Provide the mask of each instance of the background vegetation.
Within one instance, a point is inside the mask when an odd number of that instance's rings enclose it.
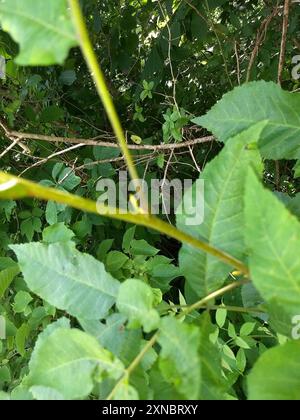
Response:
[[[92,43],[122,124],[139,176],[149,182],[153,179],[205,179],[205,224],[188,229],[184,215],[176,219],[175,214],[161,218],[198,240],[193,249],[191,239],[157,226],[141,216],[134,224],[93,214],[85,201],[71,205],[69,194],[60,200],[49,191],[16,180],[12,190],[0,189],[0,314],[6,322],[6,339],[0,341],[0,399],[300,399],[299,341],[291,340],[295,317],[300,316],[299,215],[299,87],[293,57],[299,54],[299,4],[290,1],[166,0],[85,0],[81,5]],[[96,89],[84,56],[84,45],[71,15],[73,1],[57,0],[0,0],[0,53],[6,60],[6,78],[0,81],[1,182],[11,180],[7,173],[26,178],[42,186],[93,200],[97,199],[96,184],[99,179],[110,178],[118,182],[119,171],[126,169],[124,150],[111,146],[118,141]],[[203,252],[206,242],[213,248]]]

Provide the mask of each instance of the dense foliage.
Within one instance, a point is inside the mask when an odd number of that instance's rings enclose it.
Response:
[[[149,400],[193,399],[197,400],[300,399],[300,215],[299,184],[300,168],[299,29],[300,7],[298,2],[270,0],[88,0],[80,2],[94,51],[89,50],[89,40],[84,37],[84,21],[78,17],[78,0],[0,0],[0,70],[6,70],[0,81],[0,171],[0,400],[144,399]],[[131,195],[130,199],[138,214],[113,214],[110,209],[96,207],[98,180],[110,179],[119,185],[119,174],[128,167],[134,173],[134,161],[139,176],[150,185],[152,180],[192,179],[193,187],[185,192],[185,200],[197,195],[205,180],[204,201],[196,210],[199,216],[204,204],[204,222],[190,227],[187,211],[177,215],[174,207],[168,215],[149,216]],[[91,57],[95,51],[126,135],[125,145],[98,69]],[[159,203],[164,208],[163,188]]]

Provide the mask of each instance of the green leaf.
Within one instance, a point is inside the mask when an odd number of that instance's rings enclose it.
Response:
[[[127,379],[124,379],[121,383],[116,392],[113,399],[119,401],[125,400],[128,401],[132,401],[139,400],[139,396],[137,390],[129,384]]]
[[[74,170],[68,167],[63,167],[59,172],[55,178],[56,181],[59,186],[68,191],[72,191],[79,185],[81,181],[80,177],[76,176]]]
[[[72,230],[66,227],[64,223],[59,223],[48,227],[44,229],[43,234],[43,241],[47,243],[66,242],[67,242],[71,241],[74,236],[75,236]]]
[[[107,239],[103,241],[102,241],[98,248],[97,252],[97,256],[100,261],[104,261],[107,253],[109,252],[114,242],[114,239]]]
[[[142,336],[142,332],[140,329],[132,330],[126,329],[127,317],[119,313],[115,313],[106,318],[105,323],[94,320],[84,320],[80,319],[80,323],[86,332],[96,337],[100,344],[120,359],[124,364],[129,365],[134,359],[140,351]]]
[[[67,57],[69,49],[77,45],[77,41],[75,31],[68,12],[67,4],[67,0],[51,0],[51,2],[46,2],[43,0],[0,0],[0,21],[4,31],[9,32],[13,39],[20,44],[20,52],[15,61],[20,65],[45,65],[62,64]]]
[[[223,328],[225,324],[227,317],[227,310],[225,309],[219,309],[216,313],[216,321],[219,328]]]
[[[200,321],[200,334],[201,334],[199,350],[198,354],[200,358],[201,364],[202,377],[200,395],[199,393],[198,399],[207,400],[220,400],[225,398],[226,383],[223,376],[221,362],[221,356],[218,347],[212,343],[210,337],[215,331],[216,327],[212,325],[209,313],[202,314]]]
[[[143,256],[154,256],[160,251],[149,244],[144,240],[137,240],[133,239],[131,242],[131,251],[134,256],[142,255]]]
[[[293,169],[294,169],[295,172],[294,173],[295,178],[299,178],[300,176],[300,160],[298,160],[296,164]]]
[[[158,340],[162,348],[159,358],[159,365],[166,381],[173,384],[180,394],[187,399],[193,400],[198,398],[201,384],[201,367],[200,358],[198,353],[200,341],[200,332],[198,328],[192,325],[186,325],[175,319],[176,318],[166,317],[162,319]]]
[[[112,251],[108,253],[106,261],[106,267],[109,272],[112,272],[120,270],[128,260],[128,258],[126,255],[119,251]]]
[[[125,253],[129,253],[131,245],[132,240],[133,241],[135,234],[136,230],[136,226],[133,226],[126,231],[123,237],[122,248]]]
[[[14,245],[10,247],[16,254],[27,285],[37,295],[59,309],[68,311],[71,315],[88,319],[97,319],[105,317],[110,308],[114,305],[118,290],[119,283],[106,272],[103,264],[89,255],[81,253],[72,247],[67,243],[59,243],[46,245],[39,243],[32,243],[23,245]]]
[[[76,74],[74,70],[65,70],[60,74],[59,79],[58,79],[60,83],[67,86],[71,86],[76,80],[77,78]]]
[[[10,398],[9,394],[6,393],[2,391],[0,391],[0,401],[6,401],[10,400]]]
[[[298,94],[284,91],[276,84],[272,82],[259,81],[246,84],[233,90],[225,95],[220,102],[218,102],[206,116],[197,118],[193,121],[199,125],[204,127],[210,131],[220,140],[224,142],[253,125],[263,120],[268,120],[268,123],[259,142],[259,147],[263,156],[270,159],[295,159],[300,157],[299,137],[300,131],[300,116],[298,112],[300,105],[300,99]]]
[[[131,138],[131,139],[133,142],[134,143],[138,145],[142,144],[142,139],[141,137],[136,135],[132,135]]]
[[[40,116],[40,122],[44,123],[48,123],[59,120],[63,119],[64,115],[64,110],[60,108],[57,106],[49,106],[43,110]]]
[[[201,240],[205,240],[215,247],[232,255],[241,260],[245,260],[246,256],[243,227],[244,223],[243,204],[244,186],[248,166],[253,165],[259,173],[262,169],[261,161],[257,150],[249,150],[246,145],[251,142],[257,142],[266,123],[264,122],[251,128],[228,142],[220,154],[211,162],[207,165],[200,178],[205,182],[204,197],[201,194],[202,182],[196,182],[191,190],[185,193],[184,200],[188,200],[189,212],[195,206],[196,192],[199,200],[196,204],[197,212],[200,213],[200,207],[204,198],[204,223],[200,225],[188,225],[188,219],[192,218],[185,213],[177,215],[177,227]],[[188,245],[183,245],[180,254],[180,267],[187,281],[199,297],[204,297],[222,286],[230,270],[229,266],[206,253],[195,249]]]
[[[17,350],[23,358],[25,355],[25,344],[29,334],[29,329],[28,324],[25,323],[17,330],[15,339],[16,343],[16,348]]]
[[[0,272],[0,298],[3,298],[4,294],[16,276],[19,274],[20,270],[18,265],[14,264],[13,266],[7,268]]]
[[[33,299],[31,295],[28,292],[24,291],[20,291],[15,295],[13,308],[15,313],[23,313],[29,304]]]
[[[35,400],[42,401],[60,401],[65,400],[65,399],[61,393],[56,390],[55,389],[43,386],[32,386],[29,391],[31,392]]]
[[[268,303],[271,314],[277,314],[278,319],[275,323],[279,333],[290,336],[293,327],[292,322],[293,317],[299,315],[300,309],[300,264],[299,260],[300,238],[300,226],[299,222],[272,193],[264,188],[254,173],[250,170],[246,185],[245,203],[246,239],[249,250],[249,260],[251,279],[264,300]]]
[[[243,324],[240,330],[240,335],[243,336],[247,336],[251,335],[255,328],[256,324],[255,322],[248,322],[244,324]]]
[[[6,382],[10,383],[11,381],[11,374],[8,366],[2,366],[4,367],[0,367],[0,383],[2,382]]]
[[[4,211],[7,221],[9,221],[13,211],[16,207],[17,205],[15,201],[9,200],[2,200],[0,203],[0,209]]]
[[[299,357],[300,351],[300,341],[289,342],[282,346],[271,349],[267,351],[261,356],[248,377],[248,392],[250,400],[295,400],[299,401],[300,397],[300,361]]]
[[[101,375],[105,372],[116,380],[122,372],[123,368],[122,364],[108,351],[100,347],[96,339],[81,331],[74,329],[58,328],[39,342],[33,354],[29,365],[30,371],[25,383],[28,387],[35,386],[41,386],[54,389],[58,392],[66,399],[76,399],[83,398],[89,395],[93,388],[94,384],[94,378],[101,381]]]
[[[22,222],[20,226],[21,234],[27,238],[29,242],[30,241],[31,241],[34,235],[35,230],[34,229],[33,223],[33,219],[32,218],[22,221]]]
[[[47,223],[50,225],[58,224],[57,223],[58,220],[57,215],[58,211],[57,209],[57,205],[56,203],[52,201],[48,201],[47,203],[45,215]]]
[[[155,300],[155,296],[151,288],[151,287],[139,280],[129,279],[120,285],[119,292],[117,299],[117,307],[119,311],[128,317],[129,321],[128,328],[137,328],[143,325],[145,332],[150,333],[153,329],[157,329],[159,325],[160,319],[158,312],[153,308]]]

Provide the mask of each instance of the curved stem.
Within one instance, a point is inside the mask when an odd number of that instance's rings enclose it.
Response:
[[[137,180],[138,176],[134,162],[127,146],[126,138],[110,94],[106,84],[105,78],[98,61],[90,40],[88,32],[80,6],[78,0],[69,0],[70,10],[77,33],[81,49],[95,83],[98,93],[101,98],[115,134],[119,142],[123,154],[126,160],[131,178]]]
[[[106,399],[108,400],[112,400],[116,392],[121,385],[123,381],[124,380],[129,377],[132,372],[137,368],[146,354],[153,346],[156,342],[158,337],[158,333],[156,333],[147,343],[129,366],[125,371],[121,378],[118,381]]]
[[[130,213],[123,210],[107,206],[103,204],[52,188],[45,187],[33,182],[4,173],[0,171],[0,199],[18,199],[28,197],[33,197],[44,200],[49,201],[49,200],[64,204],[82,211],[97,214],[153,229],[186,244],[209,254],[238,270],[245,275],[249,276],[249,270],[243,263],[232,256],[224,252],[201,240],[196,238],[157,218],[148,214],[138,213]]]
[[[238,282],[232,283],[212,293],[206,297],[192,305],[188,306],[185,310],[182,311],[178,317],[180,319],[184,317],[194,311],[200,309],[211,301],[229,292],[250,282],[250,280],[246,279],[248,280],[243,280]]]
[[[112,400],[116,392],[121,385],[124,380],[129,377],[132,372],[136,369],[144,357],[147,352],[153,347],[157,340],[159,335],[159,330],[153,336],[146,344],[141,351],[125,371],[112,390],[106,400]],[[197,309],[199,309],[204,305],[217,297],[219,297],[230,291],[243,285],[249,282],[249,281],[242,281],[231,284],[211,294],[200,301],[188,307],[181,313],[175,318],[180,319],[185,316]]]

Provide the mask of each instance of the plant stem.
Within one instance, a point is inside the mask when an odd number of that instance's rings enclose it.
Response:
[[[107,398],[107,400],[112,400],[116,392],[122,383],[138,366],[139,365],[146,354],[153,346],[156,342],[158,337],[158,333],[156,333],[147,343],[126,370],[114,387]]]
[[[77,33],[81,49],[95,83],[98,93],[101,98],[115,134],[118,140],[121,149],[127,163],[130,175],[133,181],[138,179],[138,176],[134,162],[127,146],[126,138],[110,94],[106,84],[105,78],[97,59],[97,57],[92,46],[82,12],[78,0],[69,0],[70,10]]]
[[[103,204],[52,188],[48,188],[27,180],[10,175],[0,171],[0,188],[3,183],[0,189],[0,199],[18,199],[28,197],[33,197],[47,201],[51,200],[77,209],[86,212],[93,213],[120,220],[137,225],[143,226],[157,231],[209,254],[238,270],[245,275],[249,276],[249,270],[241,261],[203,241],[196,238],[153,216],[141,213],[137,214],[131,213],[115,208],[109,207]],[[7,190],[4,186],[7,185]]]
[[[107,398],[107,400],[111,400],[122,383],[137,367],[140,363],[145,355],[153,346],[156,342],[159,335],[159,330],[147,343],[141,351],[125,371],[121,378],[118,381]],[[241,281],[239,282],[233,283],[211,294],[205,298],[198,302],[186,308],[187,309],[177,316],[177,319],[180,319],[197,309],[199,309],[205,304],[209,302],[215,298],[223,295],[228,292],[249,282],[250,281]]]
[[[179,320],[194,311],[200,309],[211,301],[229,292],[250,282],[250,280],[243,280],[238,282],[232,283],[212,293],[206,297],[192,305],[188,306],[187,308],[182,311],[178,317]]]
[[[210,310],[214,311],[218,311],[219,309],[223,309],[229,312],[246,313],[253,314],[257,313],[258,314],[262,314],[266,313],[266,311],[260,307],[258,308],[239,307],[235,306],[214,305],[207,304],[200,307],[198,308],[201,309]],[[170,309],[185,309],[189,307],[188,305],[170,305]]]

